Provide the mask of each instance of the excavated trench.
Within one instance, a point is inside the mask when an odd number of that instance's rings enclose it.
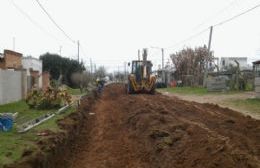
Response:
[[[42,146],[42,151],[47,151],[47,155],[42,153],[30,160],[30,159],[25,162],[18,167],[49,167],[62,168],[66,167],[71,168],[120,168],[124,167],[135,168],[202,168],[202,167],[209,168],[219,167],[232,168],[260,168],[260,121],[231,110],[226,108],[221,108],[216,105],[190,102],[164,96],[159,94],[153,95],[126,95],[123,86],[118,84],[113,84],[106,87],[103,94],[100,98],[90,97],[84,99],[78,112],[59,122],[60,126],[67,131],[50,138],[49,141],[38,143]]]

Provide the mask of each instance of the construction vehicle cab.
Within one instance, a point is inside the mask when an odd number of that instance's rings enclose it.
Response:
[[[143,60],[136,60],[132,61],[131,74],[128,76],[127,91],[129,94],[134,93],[148,93],[153,94],[155,91],[155,85],[156,79],[154,75],[152,75],[152,65],[151,61],[148,61],[147,58],[147,51],[148,50],[144,49],[143,56]]]

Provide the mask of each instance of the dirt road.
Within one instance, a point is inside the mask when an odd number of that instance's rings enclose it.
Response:
[[[210,103],[217,104],[224,108],[228,107],[245,115],[249,115],[254,118],[259,119],[260,119],[260,114],[259,112],[254,110],[255,109],[250,109],[238,107],[230,102],[234,101],[235,100],[245,100],[255,98],[256,95],[255,92],[245,92],[233,94],[225,94],[221,95],[217,94],[201,95],[188,95],[175,93],[163,92],[162,94],[167,96],[174,97],[184,100],[197,102],[200,103]]]
[[[260,121],[249,117],[245,117],[238,113],[231,110],[208,104],[193,103],[161,95],[125,95],[122,85],[110,85],[105,90],[102,96],[94,106],[86,120],[86,126],[83,130],[79,138],[79,142],[73,146],[70,163],[70,168],[188,168],[192,167],[199,168],[212,168],[216,167],[235,168],[255,168],[260,167]]]

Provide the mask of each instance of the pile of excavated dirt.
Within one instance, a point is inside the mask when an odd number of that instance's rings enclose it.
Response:
[[[126,95],[123,86],[118,84],[114,84],[106,87],[103,94],[89,112],[88,106],[84,107],[84,102],[81,111],[87,110],[88,114],[84,118],[84,123],[79,136],[77,136],[78,141],[70,146],[71,150],[68,157],[66,157],[66,163],[72,168],[121,168],[125,167],[134,168],[213,168],[217,167],[234,168],[260,168],[260,121],[244,116],[237,112],[211,104],[201,104],[193,102],[189,102],[164,96],[159,94],[153,95]],[[60,164],[56,167],[64,167],[64,165]]]

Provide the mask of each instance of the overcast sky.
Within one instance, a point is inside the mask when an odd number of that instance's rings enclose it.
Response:
[[[202,45],[208,43],[209,30],[205,32],[193,39],[180,44],[176,46],[175,44],[190,36],[199,32],[214,24],[231,17],[260,3],[260,0],[153,0],[65,0],[39,0],[54,19],[73,40],[79,40],[84,51],[79,55],[88,65],[90,57],[98,65],[105,65],[109,71],[113,71],[119,66],[123,71],[123,63],[137,58],[137,50],[146,47],[148,48],[152,46],[166,47],[175,46],[166,50],[166,62],[170,53],[175,52],[181,49],[185,46],[193,47]],[[77,50],[77,46],[65,37],[53,24],[43,12],[37,4],[36,0],[12,0],[18,7],[16,9],[11,0],[0,0],[0,19],[1,23],[0,32],[0,53],[5,49],[13,49],[13,37],[15,37],[15,50],[26,55],[31,55],[35,57],[47,52],[58,53],[62,45],[62,55],[71,58],[76,58]],[[220,26],[214,28],[213,33],[212,49],[217,57],[249,57],[249,63],[253,60],[260,59],[260,7],[232,21]],[[159,49],[149,49],[149,57],[154,63],[156,69],[161,62],[161,54]],[[21,11],[21,10],[30,16],[31,22]]]

